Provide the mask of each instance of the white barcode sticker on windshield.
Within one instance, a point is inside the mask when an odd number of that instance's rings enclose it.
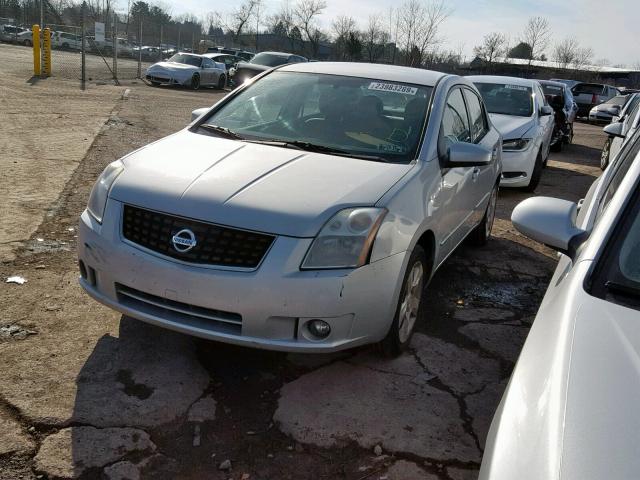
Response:
[[[528,89],[528,87],[523,86],[506,84],[505,87],[505,89],[511,89],[516,90],[527,91]]]
[[[368,88],[370,90],[383,91],[387,92],[405,94],[412,95],[416,95],[418,89],[415,87],[411,87],[399,84],[388,83],[378,82],[371,82]]]

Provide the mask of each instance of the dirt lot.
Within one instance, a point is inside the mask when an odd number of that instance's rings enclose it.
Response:
[[[309,479],[475,479],[488,426],[556,262],[554,253],[529,242],[515,232],[508,219],[512,208],[527,195],[517,191],[501,191],[494,239],[482,250],[463,245],[443,266],[427,291],[427,308],[409,353],[396,360],[380,360],[371,347],[330,356],[307,356],[262,352],[193,339],[122,317],[90,300],[78,287],[74,252],[75,226],[95,177],[109,161],[184,126],[192,108],[213,104],[219,94],[132,85],[126,98],[117,88],[99,132],[75,169],[27,214],[16,208],[1,211],[0,227],[38,220],[37,230],[27,229],[14,258],[0,262],[0,278],[22,274],[28,281],[23,285],[0,284],[1,319],[5,334],[0,341],[0,479],[62,478]],[[598,156],[603,139],[598,128],[576,124],[575,144],[551,158],[537,193],[579,200],[599,173]],[[47,181],[31,182],[26,161],[2,179],[2,185],[33,192]],[[24,139],[19,130],[2,130],[2,145],[14,145]],[[31,145],[20,147],[33,160],[46,140],[34,135]],[[30,86],[37,93],[48,87],[52,98],[62,82],[53,79]],[[85,128],[85,117],[73,117],[67,132]],[[15,90],[20,103],[33,91]],[[87,93],[100,95],[114,87],[99,87]],[[44,169],[54,173],[55,161]],[[10,80],[0,73],[1,85]]]

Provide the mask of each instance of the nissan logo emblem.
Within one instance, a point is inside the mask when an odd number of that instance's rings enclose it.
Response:
[[[197,244],[195,234],[189,229],[183,229],[173,235],[171,241],[174,248],[177,252],[181,253],[185,253],[193,249]]]

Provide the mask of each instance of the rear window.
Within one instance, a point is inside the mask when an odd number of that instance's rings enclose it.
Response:
[[[600,95],[603,94],[606,87],[600,84],[577,84],[573,89],[573,93],[577,95],[582,94]]]
[[[563,87],[545,84],[542,84],[542,88],[544,93],[547,95],[562,95],[563,89]]]

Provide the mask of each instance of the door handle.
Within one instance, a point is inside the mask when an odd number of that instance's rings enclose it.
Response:
[[[480,173],[480,168],[478,167],[474,167],[472,175],[472,178],[474,181],[477,180],[478,177]]]

